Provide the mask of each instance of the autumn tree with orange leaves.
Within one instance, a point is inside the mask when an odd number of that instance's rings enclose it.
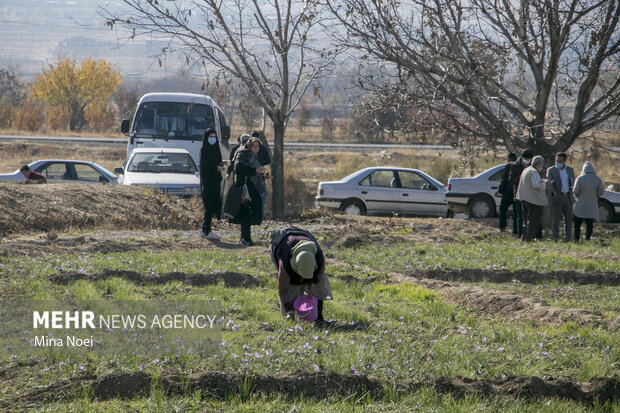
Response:
[[[95,60],[89,57],[83,60],[80,66],[75,60],[67,58],[59,58],[55,64],[50,64],[48,70],[44,69],[41,74],[37,75],[31,89],[31,96],[49,109],[53,108],[63,110],[67,117],[69,130],[74,131],[82,129],[87,124],[85,115],[88,107],[99,108],[109,106],[121,82],[120,72],[109,62],[105,60]]]

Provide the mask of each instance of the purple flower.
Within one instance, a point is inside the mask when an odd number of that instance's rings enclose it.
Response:
[[[316,372],[320,371],[320,369],[318,365],[314,364],[313,363],[313,367],[314,371],[318,371]]]
[[[504,351],[504,347],[500,347],[496,350],[499,352],[503,352]]]
[[[355,368],[351,367],[351,373],[355,375],[359,373],[358,372]]]

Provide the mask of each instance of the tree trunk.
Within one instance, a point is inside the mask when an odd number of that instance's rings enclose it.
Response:
[[[282,220],[285,218],[284,179],[284,160],[283,147],[285,128],[284,121],[273,121],[274,131],[274,147],[272,163],[272,211],[273,219],[278,220]]]

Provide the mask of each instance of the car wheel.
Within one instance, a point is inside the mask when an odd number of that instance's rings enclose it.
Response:
[[[610,223],[614,221],[614,210],[612,206],[607,202],[603,201],[599,201],[598,205],[600,222],[605,223]]]
[[[481,196],[477,196],[470,200],[468,207],[468,214],[470,218],[490,218],[494,216],[495,210],[495,206],[493,202],[487,197]]]
[[[354,215],[358,216],[361,215],[365,215],[366,211],[365,208],[361,202],[357,200],[350,200],[344,202],[341,206],[340,210],[346,215]]]

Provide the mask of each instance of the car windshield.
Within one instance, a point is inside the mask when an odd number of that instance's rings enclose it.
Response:
[[[211,106],[201,104],[174,102],[148,102],[142,104],[139,108],[134,121],[134,132],[136,137],[149,138],[157,138],[183,140],[202,140],[206,130],[213,128],[215,124],[214,119],[213,110]]]
[[[141,173],[167,173],[190,174],[195,174],[197,170],[196,166],[190,155],[186,153],[168,153],[161,152],[157,153],[136,153],[131,159],[127,167],[127,171]]]

